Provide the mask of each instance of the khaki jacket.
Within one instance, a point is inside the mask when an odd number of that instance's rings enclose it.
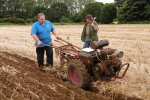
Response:
[[[89,37],[91,42],[96,41],[98,41],[97,30],[96,32],[92,26],[90,26],[89,33]],[[87,35],[86,34],[86,25],[88,24],[87,22],[84,26],[81,37],[81,39],[84,43]]]

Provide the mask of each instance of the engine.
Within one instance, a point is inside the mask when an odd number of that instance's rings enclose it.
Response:
[[[102,79],[113,80],[118,74],[121,69],[122,65],[121,58],[122,58],[124,54],[123,51],[115,50],[117,49],[108,48],[104,48],[104,47],[109,45],[109,41],[107,40],[101,40],[97,42],[93,42],[91,45],[91,48],[86,48],[82,49],[79,53],[80,59],[84,64],[85,65],[87,70],[88,70],[88,73],[92,76],[94,76],[96,80],[101,78]]]

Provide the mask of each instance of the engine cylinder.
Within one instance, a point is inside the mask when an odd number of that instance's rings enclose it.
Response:
[[[109,44],[109,42],[106,38],[105,40],[101,40],[96,42],[97,41],[92,42],[91,47],[93,49],[100,49],[104,47],[104,46],[108,46]]]
[[[111,57],[112,62],[113,66],[118,66],[118,61],[119,63],[118,56],[117,54],[112,54]]]

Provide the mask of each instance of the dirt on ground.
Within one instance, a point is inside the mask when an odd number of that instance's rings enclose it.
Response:
[[[52,73],[47,72],[43,72],[38,69],[36,65],[36,62],[24,57],[19,56],[19,55],[7,53],[8,52],[0,52],[0,71],[1,75],[0,80],[0,96],[1,100],[47,100],[95,100],[106,100],[108,99],[102,96],[103,95],[98,95],[92,92],[81,89],[74,86],[67,82],[63,82],[63,81],[53,76]]]
[[[72,85],[68,82],[60,79],[54,75],[53,71],[49,71],[45,72],[40,70],[37,66],[35,61],[28,59],[30,58],[22,57],[20,56],[15,54],[11,54],[7,52],[0,52],[0,71],[1,75],[0,80],[0,96],[1,100],[110,100],[110,98],[107,98],[106,94],[110,96],[110,95],[114,96],[115,95],[115,100],[142,100],[135,97],[128,97],[122,94],[111,94],[107,93],[102,94],[98,94],[98,92],[96,88],[91,87],[87,90],[86,90],[79,88],[76,87]]]

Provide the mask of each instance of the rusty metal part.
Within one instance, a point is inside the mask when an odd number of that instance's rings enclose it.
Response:
[[[104,48],[106,49],[102,49],[101,52],[103,54],[105,54],[109,55],[110,53],[110,55],[116,51],[116,49],[108,48]]]
[[[113,66],[118,66],[119,59],[118,61],[118,55],[116,54],[112,54],[111,57],[111,59]]]
[[[60,40],[53,40],[57,42],[58,42],[62,41],[66,43],[71,46],[72,46],[78,49],[79,50],[80,50],[82,49],[78,47],[62,39]]]
[[[124,55],[123,51],[116,50],[113,54],[117,54],[119,58],[122,58]]]
[[[60,71],[64,68],[64,64],[66,66],[70,61],[80,61],[80,63],[84,64],[87,71],[89,75],[93,77],[93,79],[97,79],[96,80],[100,79],[108,81],[115,81],[117,77],[118,78],[123,78],[127,71],[129,67],[129,63],[126,63],[122,65],[120,58],[123,57],[123,52],[121,51],[115,50],[117,49],[108,48],[100,49],[104,46],[106,46],[109,44],[108,40],[106,40],[102,42],[97,42],[93,43],[93,48],[96,50],[91,52],[81,51],[81,48],[78,47],[62,39],[63,40],[54,40],[62,45],[58,47],[57,46],[53,46],[55,49],[56,55],[60,57],[60,67],[59,71],[60,73],[63,71]],[[122,75],[120,77],[119,74],[120,72],[125,65],[126,67],[126,68]],[[76,65],[77,62],[75,62]]]
[[[100,49],[104,47],[104,46],[108,46],[109,44],[109,42],[106,38],[105,40],[101,40],[96,42],[97,41],[92,42],[91,47],[93,49]]]
[[[116,77],[122,79],[125,75],[130,65],[129,63],[125,63],[121,65],[120,68],[120,69],[116,75]],[[126,66],[125,70],[122,75],[123,76],[118,76],[120,72],[124,66]]]
[[[95,65],[93,69],[94,74],[99,76],[103,74],[105,71],[105,70],[104,66],[100,63],[99,63]]]
[[[116,74],[115,77],[110,81],[115,81],[118,77],[118,79],[122,79],[125,75],[130,65],[129,63],[125,63],[121,65],[120,64],[120,69],[119,70]],[[120,77],[119,74],[120,72],[125,65],[126,67],[122,75]]]
[[[55,52],[56,56],[60,58],[60,68],[58,69],[60,74],[62,71],[62,70],[66,69],[66,65],[70,62],[70,59],[78,59],[78,54],[81,49],[78,47],[62,39],[60,40],[55,40],[55,41],[60,43],[62,45],[58,47],[55,46]],[[57,77],[61,78],[60,75]]]
[[[105,62],[103,61],[99,63],[103,66],[105,75],[109,75],[110,73],[107,67]]]

